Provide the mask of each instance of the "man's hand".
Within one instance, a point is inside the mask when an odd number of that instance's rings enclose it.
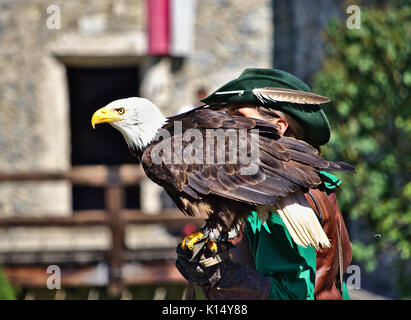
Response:
[[[234,262],[229,255],[229,247],[223,246],[219,243],[218,247],[221,248],[217,254],[210,252],[206,247],[193,258],[191,250],[183,249],[180,243],[177,248],[177,257],[176,266],[185,279],[203,288],[205,294],[208,299],[266,299],[270,291],[270,282],[267,277],[248,267]]]
[[[222,271],[226,265],[224,260],[219,260],[220,257],[225,257],[228,253],[228,249],[225,245],[219,246],[218,253],[208,250],[206,245],[193,259],[193,251],[188,249],[183,249],[181,242],[177,247],[177,256],[176,266],[177,268],[186,280],[200,286],[214,286],[220,279]]]

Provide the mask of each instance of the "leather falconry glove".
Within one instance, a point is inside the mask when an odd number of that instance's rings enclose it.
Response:
[[[187,249],[183,249],[180,243],[177,247],[177,256],[176,267],[187,281],[193,282],[194,284],[202,287],[207,298],[214,300],[252,300],[267,299],[270,292],[270,282],[268,278],[253,269],[235,262],[231,258],[229,252],[230,245],[219,242],[219,249],[217,253],[212,253],[205,246],[203,250],[193,257],[193,251]]]

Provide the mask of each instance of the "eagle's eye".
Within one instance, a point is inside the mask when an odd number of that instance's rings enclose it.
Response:
[[[121,115],[125,113],[125,109],[123,108],[119,108],[115,110]]]

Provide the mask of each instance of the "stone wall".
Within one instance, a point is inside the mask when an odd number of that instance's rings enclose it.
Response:
[[[64,64],[59,63],[52,48],[67,35],[78,34],[80,38],[89,36],[86,31],[82,31],[80,24],[97,16],[102,17],[100,25],[104,34],[124,32],[142,32],[144,27],[143,1],[39,1],[4,1],[0,2],[0,68],[2,75],[0,83],[0,170],[4,172],[29,171],[45,171],[65,170],[70,167],[70,158],[68,104]],[[1,183],[0,188],[0,215],[48,214],[59,215],[69,214],[71,207],[71,187],[63,181],[52,183]],[[60,8],[61,20],[61,29],[47,29],[47,20],[50,16],[46,10],[51,4]]]
[[[241,0],[215,0],[211,1],[198,1],[194,52],[183,63],[181,70],[175,72],[173,98],[177,105],[191,104],[195,99],[194,95],[197,88],[203,86],[211,92],[230,80],[238,76],[245,68],[254,67],[271,67],[273,40],[272,36],[273,30],[271,0],[263,0],[247,1]]]

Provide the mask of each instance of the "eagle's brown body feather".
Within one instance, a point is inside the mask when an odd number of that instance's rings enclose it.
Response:
[[[259,205],[273,205],[280,199],[294,192],[320,186],[322,182],[319,170],[338,171],[354,171],[350,165],[340,162],[331,162],[321,158],[315,148],[303,141],[279,135],[276,126],[262,120],[230,115],[223,112],[200,107],[187,113],[171,117],[163,129],[169,130],[170,138],[160,141],[154,141],[139,153],[143,167],[148,177],[163,187],[181,211],[190,216],[197,215],[210,218],[210,222],[216,225],[220,225],[226,230],[230,229],[247,217],[249,213]],[[238,158],[234,165],[227,162],[223,164],[207,164],[206,157],[206,145],[207,129],[233,130],[237,133],[241,130],[247,130],[247,146],[249,151],[252,137],[257,138],[259,147],[258,151],[259,165],[257,173],[250,175],[241,174],[241,170],[252,164],[241,164]],[[153,161],[152,152],[166,143],[179,146],[178,137],[174,135],[174,129],[175,121],[181,121],[183,131],[194,128],[201,131],[203,139],[203,158],[201,163],[188,164],[183,160],[181,164],[174,161],[174,153],[168,154],[166,150],[160,155],[165,159],[160,163]],[[183,142],[183,149],[193,146],[187,142]],[[252,134],[251,129],[258,129],[258,135]],[[166,161],[167,157],[171,157],[171,161]],[[228,142],[225,151],[229,148]]]

